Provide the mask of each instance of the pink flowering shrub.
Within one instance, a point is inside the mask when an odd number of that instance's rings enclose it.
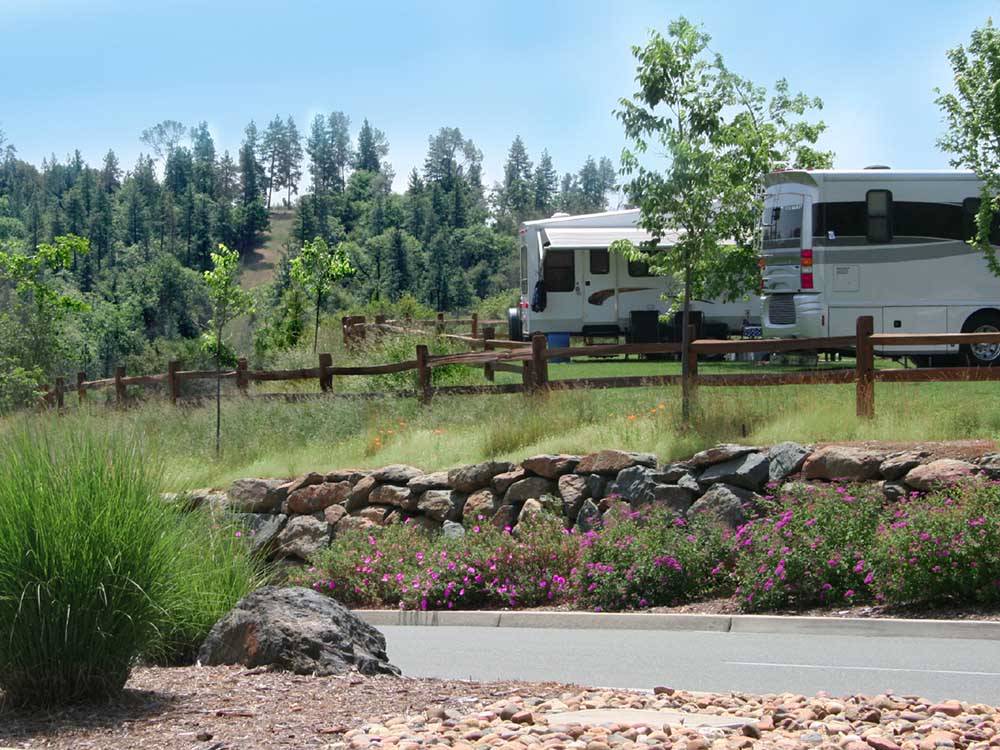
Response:
[[[313,566],[295,575],[293,582],[333,596],[349,606],[388,606],[406,609],[463,609],[531,606],[562,603],[572,598],[579,542],[554,519],[539,518],[519,525],[516,536],[487,524],[471,526],[464,537],[455,539],[419,531],[406,524],[342,534],[311,562]]]
[[[579,569],[579,590],[581,603],[598,610],[617,610],[669,605],[689,601],[710,592],[720,592],[729,585],[723,562],[726,558],[724,532],[717,524],[701,520],[690,523],[670,513],[659,512],[645,518],[631,512],[610,528],[600,533],[590,531],[582,540],[583,555]]]
[[[844,487],[840,486],[820,487],[798,485],[798,489],[764,499],[763,515],[742,525],[731,539],[733,575],[741,608],[751,611],[849,603],[870,597],[873,578],[870,550],[882,510],[883,498],[876,488],[869,486]]]
[[[994,484],[976,488],[967,486],[921,498],[913,497],[897,506],[893,515],[879,526],[872,555],[874,570],[873,584],[878,600],[898,604],[909,604],[929,602],[975,602],[994,603],[1000,601],[1000,487]]]

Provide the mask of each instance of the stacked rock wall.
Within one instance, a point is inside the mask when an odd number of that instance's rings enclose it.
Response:
[[[661,465],[652,454],[605,450],[583,456],[559,454],[531,456],[517,465],[502,461],[488,461],[430,474],[408,465],[392,465],[373,470],[339,470],[326,473],[312,472],[291,480],[242,478],[224,492],[201,490],[182,496],[191,507],[207,504],[235,515],[253,536],[253,548],[275,559],[306,560],[344,531],[405,523],[415,527],[460,537],[467,526],[486,523],[513,530],[526,518],[545,514],[561,519],[566,527],[588,531],[612,522],[621,510],[668,509],[684,518],[707,512],[734,529],[752,516],[763,493],[784,482],[878,481],[888,500],[958,481],[980,477],[1000,478],[1000,454],[985,455],[974,462],[933,458],[925,451],[888,452],[848,446],[826,446],[816,449],[788,442],[765,448],[725,443],[698,453],[685,461]]]

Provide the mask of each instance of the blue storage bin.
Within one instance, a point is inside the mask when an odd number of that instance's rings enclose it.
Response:
[[[571,337],[569,333],[546,333],[547,348],[551,349],[556,348],[565,348],[570,346]],[[570,362],[569,358],[560,357],[558,358],[552,358],[548,360],[549,362],[558,363]]]

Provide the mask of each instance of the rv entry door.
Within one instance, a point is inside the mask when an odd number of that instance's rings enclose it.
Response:
[[[582,251],[584,285],[581,297],[583,326],[616,326],[618,321],[618,301],[615,280],[616,276],[613,272],[612,265],[618,258],[613,258],[607,247]]]

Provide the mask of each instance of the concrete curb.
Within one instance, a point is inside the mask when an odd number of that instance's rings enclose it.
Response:
[[[1000,640],[1000,621],[930,620],[753,615],[726,615],[631,613],[602,613],[551,611],[435,611],[357,610],[356,614],[373,626],[441,626],[528,628],[682,631],[758,634],[815,635],[861,637],[964,639],[978,640]]]

